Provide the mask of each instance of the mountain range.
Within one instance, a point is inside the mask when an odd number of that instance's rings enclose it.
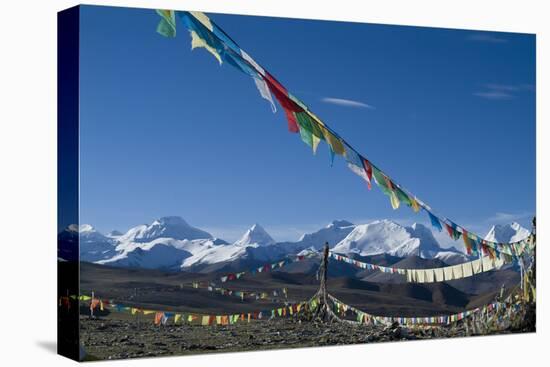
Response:
[[[58,235],[60,243],[58,257],[65,260],[75,260],[79,252],[73,247],[80,242],[80,261],[120,267],[142,268],[175,271],[219,270],[230,264],[242,266],[253,266],[259,263],[278,260],[286,256],[320,250],[326,241],[334,252],[360,258],[383,255],[398,258],[414,257],[424,259],[433,259],[450,265],[467,261],[468,256],[455,248],[441,248],[430,229],[418,222],[410,226],[403,226],[391,220],[379,220],[364,224],[356,224],[343,220],[336,220],[315,232],[303,235],[297,242],[276,242],[260,224],[255,224],[245,232],[241,238],[232,243],[216,238],[206,231],[192,226],[180,217],[172,216],[158,219],[149,224],[144,224],[131,228],[125,233],[114,231],[104,235],[88,224],[69,226]],[[516,223],[506,225],[499,225],[492,227],[485,239],[501,242],[513,241],[526,237],[529,231]]]

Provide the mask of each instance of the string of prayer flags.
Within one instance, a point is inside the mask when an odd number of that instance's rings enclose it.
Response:
[[[333,302],[338,313],[342,314],[348,311],[348,310],[356,314],[356,322],[360,324],[377,324],[390,325],[396,322],[402,325],[410,326],[419,325],[447,325],[464,319],[479,313],[486,313],[489,311],[498,310],[517,306],[517,303],[511,304],[510,296],[505,302],[493,302],[484,306],[454,314],[447,315],[412,317],[390,316],[381,316],[373,315],[346,304],[337,299],[333,295],[328,295],[329,299]]]
[[[302,140],[315,151],[320,141],[325,140],[328,146],[332,164],[335,155],[340,155],[345,157],[351,170],[355,173],[366,179],[370,190],[372,176],[376,183],[389,198],[392,208],[397,209],[402,201],[415,212],[419,212],[421,208],[427,212],[435,229],[442,230],[442,223],[452,239],[458,240],[462,234],[467,232],[471,241],[465,240],[471,245],[472,255],[476,250],[476,243],[481,243],[482,238],[468,231],[445,218],[435,215],[429,207],[372,164],[370,160],[361,155],[317,117],[308,107],[289,92],[285,86],[274,78],[266,69],[262,67],[218,26],[203,13],[196,12],[157,10],[161,20],[156,31],[167,37],[176,37],[175,16],[179,17],[190,32],[192,49],[200,47],[204,48],[214,56],[220,64],[224,61],[252,77],[262,97],[270,102],[275,113],[275,106],[272,98],[273,94],[285,112],[290,132],[299,133]],[[499,252],[514,256],[515,243],[499,243],[487,241],[484,245],[498,256]],[[357,164],[357,156],[362,164]]]
[[[224,325],[233,324],[239,322],[251,322],[251,320],[261,320],[267,313],[275,317],[282,317],[293,316],[306,309],[307,302],[287,303],[283,306],[268,310],[262,310],[244,313],[239,313],[228,315],[209,315],[190,313],[186,314],[167,311],[151,310],[142,310],[138,308],[116,304],[108,300],[93,298],[94,301],[89,304],[102,304],[118,312],[129,312],[133,315],[140,313],[144,315],[149,315],[154,314],[152,321],[157,326],[168,324],[169,320],[173,320],[174,325],[185,323],[193,323],[197,320],[202,326],[215,325]],[[64,303],[63,299],[70,299],[67,297],[60,297],[60,308]],[[287,290],[283,288],[282,292],[286,294]]]
[[[224,47],[223,49],[219,48],[217,50],[218,56],[213,55],[220,61],[223,56],[223,59],[236,68],[252,77],[257,88],[260,93],[261,97],[269,102],[273,112],[276,112],[276,107],[274,103],[268,86],[265,80],[265,70],[249,55],[237,45],[235,41],[230,38],[225,32],[208,18],[205,14],[198,12],[190,12],[191,16],[195,17],[204,27],[215,35],[220,41]],[[190,19],[185,19],[187,12],[180,12],[185,22],[193,27],[198,26]],[[203,41],[207,44],[208,36]],[[212,43],[209,47],[216,47]]]
[[[353,265],[363,269],[380,271],[385,273],[405,275],[407,282],[420,283],[427,283],[448,281],[470,277],[477,274],[501,268],[507,261],[503,258],[499,258],[487,256],[471,261],[456,265],[438,268],[424,269],[417,269],[386,267],[359,261],[333,252],[329,252],[329,256],[338,261],[342,261]]]
[[[277,269],[292,263],[302,261],[308,257],[316,254],[312,254],[307,256],[301,255],[292,258],[288,258],[269,264],[265,264],[259,267],[251,269],[247,272],[231,273],[221,276],[220,279],[222,283],[229,281],[238,279],[243,276],[247,274],[253,275],[259,273],[270,271]]]

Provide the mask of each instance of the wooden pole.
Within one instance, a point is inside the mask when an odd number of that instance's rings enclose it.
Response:
[[[319,289],[313,298],[319,300],[319,304],[314,312],[313,317],[321,321],[342,321],[332,310],[329,306],[327,298],[327,286],[328,272],[329,250],[329,245],[327,241],[324,246],[322,260],[317,274],[320,282],[320,286]]]

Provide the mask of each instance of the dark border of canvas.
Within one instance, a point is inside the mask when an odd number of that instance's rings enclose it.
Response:
[[[58,43],[57,53],[58,59],[57,67],[58,97],[58,169],[57,173],[58,183],[58,229],[63,229],[70,225],[79,223],[79,41],[80,7],[76,6],[59,12],[57,17],[58,25],[57,39]],[[58,292],[58,302],[64,304],[58,308],[57,350],[59,354],[74,360],[79,360],[79,312],[78,308],[79,280],[79,238],[77,233],[73,236],[58,236],[57,284]]]

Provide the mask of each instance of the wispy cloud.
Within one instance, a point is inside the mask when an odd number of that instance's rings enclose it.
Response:
[[[530,84],[505,84],[489,83],[484,85],[483,86],[483,90],[474,92],[473,95],[479,97],[490,100],[508,100],[516,98],[520,93],[534,91],[535,89],[534,85]]]
[[[346,107],[361,108],[371,109],[375,109],[375,107],[366,103],[358,101],[348,99],[329,97],[325,97],[321,99],[321,101],[327,103]]]
[[[467,39],[471,41],[479,42],[496,43],[507,43],[508,41],[507,39],[488,33],[477,33],[475,34],[469,35]]]
[[[477,91],[479,92],[474,92],[473,95],[479,97],[486,99],[493,100],[507,100],[515,98],[512,94],[500,91]]]
[[[534,86],[530,84],[519,84],[515,85],[511,84],[500,84],[490,83],[485,85],[485,87],[492,90],[501,91],[511,92],[526,91],[532,91],[534,90]]]

